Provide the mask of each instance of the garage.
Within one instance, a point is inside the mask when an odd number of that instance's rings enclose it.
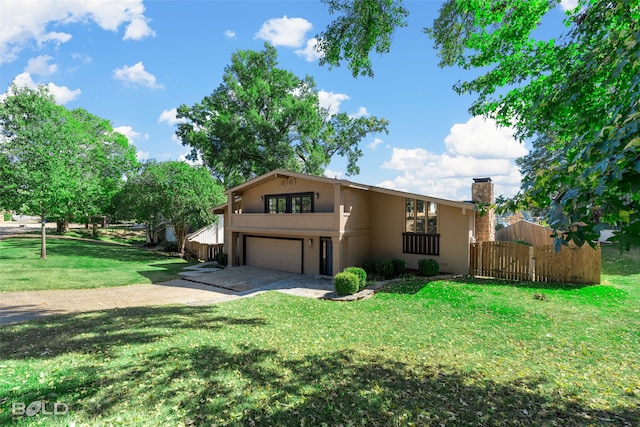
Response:
[[[244,254],[244,264],[253,266],[276,269],[299,274],[303,274],[303,239],[281,238],[277,238],[245,235],[243,240]]]

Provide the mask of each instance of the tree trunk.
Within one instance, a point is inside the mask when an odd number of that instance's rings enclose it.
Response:
[[[98,227],[97,223],[93,223],[92,235],[94,238],[98,237]]]
[[[186,235],[188,230],[188,225],[184,224],[178,224],[174,223],[174,234],[175,234],[178,251],[179,258],[184,258],[185,250],[186,239]]]
[[[62,234],[63,234],[69,231],[69,221],[66,219],[62,220],[58,220],[57,223],[56,232]]]
[[[44,215],[43,213],[41,220],[41,254],[40,258],[42,259],[46,259],[47,258],[46,247],[46,220]]]

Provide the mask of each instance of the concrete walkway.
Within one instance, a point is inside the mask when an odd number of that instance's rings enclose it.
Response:
[[[247,266],[221,269],[209,263],[188,267],[180,274],[181,278],[160,284],[143,284],[93,289],[28,291],[0,293],[0,325],[23,321],[47,315],[76,313],[117,308],[173,304],[196,305],[205,305],[230,301],[235,299],[254,296],[272,290],[294,295],[313,298],[323,298],[334,295],[332,279],[324,277],[307,275],[301,275],[274,270]]]
[[[23,321],[42,316],[60,314],[76,313],[117,308],[172,304],[199,305],[204,305],[228,301],[239,298],[234,292],[218,289],[214,289],[210,286],[181,280],[174,280],[159,284],[139,284],[115,287],[93,289],[28,291],[0,293],[0,324],[4,324]]]

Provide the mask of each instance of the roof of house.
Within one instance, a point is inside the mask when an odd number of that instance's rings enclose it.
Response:
[[[230,195],[234,193],[240,193],[244,190],[260,185],[265,181],[278,178],[287,179],[291,178],[298,179],[303,179],[332,184],[339,184],[344,187],[355,188],[360,190],[371,191],[407,198],[412,198],[421,199],[464,209],[475,209],[475,205],[471,202],[450,200],[426,195],[401,191],[352,182],[348,180],[331,178],[304,174],[277,169],[232,188],[228,189],[225,194]],[[227,205],[222,205],[213,209],[219,211]]]

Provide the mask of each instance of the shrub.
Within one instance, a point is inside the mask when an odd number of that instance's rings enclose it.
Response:
[[[166,252],[171,253],[178,252],[178,246],[176,242],[162,241],[159,246],[163,252]]]
[[[228,255],[225,253],[224,253],[221,252],[216,255],[216,261],[222,266],[226,266],[228,262]]]
[[[377,260],[375,266],[376,264],[376,273],[386,279],[393,277],[394,271],[393,262],[390,260]]]
[[[363,264],[363,268],[367,274],[371,274],[376,273],[376,262],[373,260],[366,260]]]
[[[432,259],[422,259],[418,261],[419,273],[422,276],[434,276],[438,274],[439,268],[439,263]]]
[[[404,259],[397,258],[393,258],[395,259],[392,259],[393,267],[393,275],[395,276],[399,276],[405,273],[406,269],[406,263]]]
[[[334,278],[334,285],[336,293],[340,295],[351,295],[359,291],[359,278],[356,274],[349,272],[343,272],[336,274]]]
[[[343,270],[343,272],[349,272],[355,274],[359,279],[359,290],[362,290],[366,285],[367,274],[365,270],[363,268],[357,267],[353,266],[355,267],[348,267]]]

